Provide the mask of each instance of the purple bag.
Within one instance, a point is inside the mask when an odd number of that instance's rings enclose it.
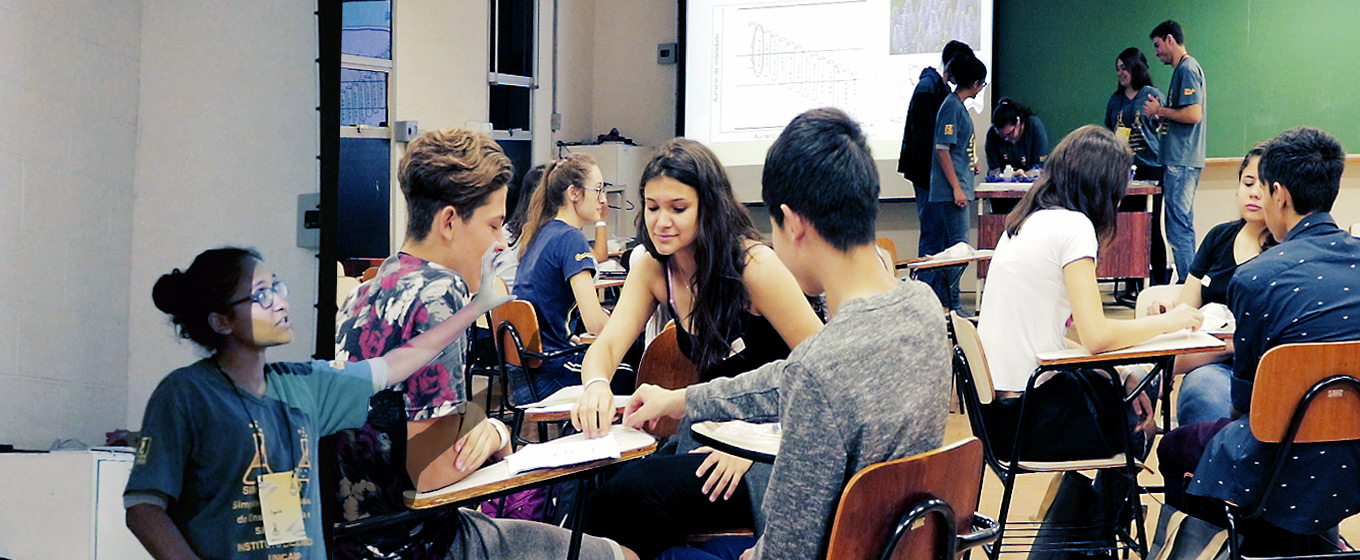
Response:
[[[480,503],[479,510],[484,514],[490,517],[505,519],[514,519],[543,522],[553,522],[555,510],[554,499],[555,495],[554,486],[546,486],[514,493]]]

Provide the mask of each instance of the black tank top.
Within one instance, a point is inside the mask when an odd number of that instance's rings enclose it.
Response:
[[[723,339],[733,351],[727,358],[701,371],[699,377],[701,382],[720,377],[731,377],[757,368],[766,363],[786,358],[791,351],[783,338],[765,317],[743,310],[732,324],[727,326]],[[680,351],[694,363],[694,351],[695,339],[685,328],[676,307],[671,284],[671,273],[668,260],[665,266],[668,306],[672,315],[676,318],[677,340]]]

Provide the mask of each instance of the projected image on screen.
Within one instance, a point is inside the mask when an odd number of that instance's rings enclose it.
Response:
[[[862,65],[865,58],[859,54],[862,48],[837,40],[838,36],[853,32],[856,22],[837,4],[822,5],[734,7],[720,9],[724,43],[718,57],[720,103],[715,104],[722,134],[740,134],[749,132],[760,138],[762,132],[778,133],[788,121],[787,114],[796,114],[807,106],[834,106],[848,108],[860,107]],[[759,111],[741,110],[750,107],[762,107]]]
[[[960,39],[974,46],[985,63],[990,63],[991,0],[687,0],[684,134],[711,146],[727,166],[758,165],[770,144],[792,117],[810,108],[829,106],[843,109],[862,124],[877,158],[895,158],[910,97],[922,68],[939,65],[939,50],[949,39]]]
[[[949,40],[959,40],[971,45],[980,45],[980,0],[892,0],[889,16],[890,22],[890,43],[889,50],[891,54],[913,54],[939,52]]]

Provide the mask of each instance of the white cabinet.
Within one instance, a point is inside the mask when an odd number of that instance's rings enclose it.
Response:
[[[611,143],[596,145],[570,146],[564,148],[571,153],[581,153],[590,155],[599,167],[604,181],[613,184],[607,194],[608,202],[613,208],[609,209],[607,219],[609,233],[612,238],[629,238],[635,236],[635,219],[642,211],[639,181],[644,168],[654,153],[654,148]]]
[[[97,449],[86,451],[65,451],[46,453],[18,453],[0,454],[0,479],[5,481],[4,499],[0,501],[0,557],[16,559],[97,560],[147,559],[151,558],[125,525],[122,494],[132,467],[133,455],[130,450]]]

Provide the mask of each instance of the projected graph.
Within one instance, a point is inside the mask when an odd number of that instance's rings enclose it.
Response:
[[[714,45],[715,70],[714,107],[720,133],[753,134],[752,138],[774,137],[794,115],[808,107],[834,106],[853,111],[859,105],[864,83],[863,52],[867,46],[852,29],[858,12],[866,2],[857,0],[810,4],[718,7],[714,12],[720,31]]]

